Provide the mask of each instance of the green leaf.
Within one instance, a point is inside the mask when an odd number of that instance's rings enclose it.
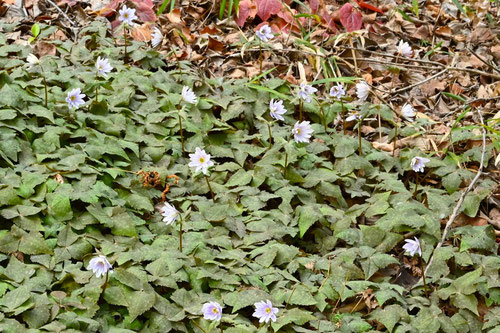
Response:
[[[36,23],[34,23],[31,28],[32,35],[36,38],[40,33],[40,26]]]
[[[303,236],[308,229],[317,221],[318,221],[320,217],[319,213],[314,207],[310,206],[302,206],[297,209],[297,210],[299,214],[298,222],[300,234],[300,237],[304,237]]]
[[[130,316],[130,321],[132,321],[140,315],[149,310],[155,303],[156,294],[154,292],[134,291],[129,300],[129,305],[128,309]]]
[[[49,214],[55,218],[60,221],[66,221],[72,219],[73,213],[68,195],[60,194],[53,194],[51,193],[46,196]]]

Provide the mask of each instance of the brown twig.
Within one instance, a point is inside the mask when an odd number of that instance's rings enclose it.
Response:
[[[449,68],[448,67],[443,70],[423,80],[416,83],[400,89],[396,90],[393,92],[392,93],[394,94],[406,91],[411,89],[415,87],[423,84],[443,74],[448,71]]]
[[[485,60],[474,51],[472,49],[468,48],[466,49],[470,52],[482,62],[492,69],[500,73],[500,69],[499,69],[495,66]]]
[[[426,276],[428,270],[431,266],[433,262],[434,256],[437,250],[442,246],[445,241],[452,224],[455,220],[463,203],[466,196],[472,189],[480,177],[484,166],[484,161],[486,150],[486,131],[484,128],[484,123],[482,115],[480,110],[477,110],[480,120],[482,127],[482,150],[481,154],[480,165],[476,174],[472,181],[469,185],[462,193],[459,200],[456,205],[451,215],[444,228],[441,240],[436,246],[428,263],[424,273]]]

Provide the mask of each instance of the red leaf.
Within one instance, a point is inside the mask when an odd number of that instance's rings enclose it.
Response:
[[[243,27],[246,21],[249,17],[253,19],[257,13],[257,7],[255,3],[253,1],[249,0],[244,0],[239,2],[239,14],[236,18],[235,20],[238,25],[238,26]]]
[[[318,0],[309,0],[310,8],[311,8],[311,12],[314,14],[316,14],[318,10],[320,5],[320,1]]]
[[[156,20],[157,18],[155,13],[152,8],[147,5],[146,3],[142,2],[142,4],[141,2],[136,10],[136,11],[138,18],[143,22],[157,21]]]
[[[278,14],[281,10],[283,5],[282,4],[280,0],[254,0],[257,4],[257,8],[258,12],[257,14],[263,21],[267,21],[271,15]]]
[[[153,0],[133,0],[134,4],[135,3],[139,6],[144,5],[144,6],[152,9],[154,5],[152,1]]]
[[[347,30],[349,32],[353,31],[360,30],[362,26],[362,16],[360,12],[356,11],[354,11],[352,6],[348,3],[345,3],[340,10],[340,20],[342,24]]]

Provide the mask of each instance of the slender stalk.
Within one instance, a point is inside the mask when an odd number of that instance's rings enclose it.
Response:
[[[272,135],[271,130],[270,123],[266,121],[267,127],[268,127],[269,137],[269,148],[272,147],[273,138]]]
[[[42,72],[42,77],[44,84],[45,102],[45,106],[47,109],[48,105],[48,87],[43,68],[41,64],[39,64],[40,68]]]
[[[381,114],[380,107],[378,107],[378,123],[379,137],[380,141],[382,139],[382,135],[381,122]]]
[[[284,177],[286,177],[287,167],[288,158],[288,154],[289,153],[285,152],[285,156],[284,171]]]
[[[178,115],[180,131],[181,141],[182,151],[182,155],[185,156],[185,150],[183,134],[182,119],[180,111],[181,109],[181,105],[179,104],[177,105]]]
[[[429,298],[427,290],[426,278],[425,277],[424,261],[422,257],[420,257],[420,262],[422,273],[423,282],[424,286],[424,290],[426,298]]]
[[[102,288],[102,293],[100,294],[104,294],[104,293],[107,287],[108,278],[109,274],[109,271],[106,271],[106,275],[104,284],[102,286],[103,290]]]
[[[182,215],[178,214],[180,215],[179,232],[179,250],[182,254],[183,249],[182,245],[183,235],[183,220]]]
[[[358,133],[359,143],[359,147],[358,152],[359,150],[359,155],[362,156],[362,144],[361,129],[361,125],[362,119],[360,119],[358,123]]]
[[[262,64],[263,60],[262,53],[262,43],[260,40],[259,45],[259,63],[260,61],[259,68],[259,76],[262,75]]]
[[[195,320],[192,320],[192,321],[195,325],[196,326],[204,333],[207,333],[198,323],[197,324]]]
[[[395,132],[393,142],[393,151],[392,155],[394,158],[395,154],[395,153],[397,145],[398,128],[398,122],[397,124],[398,119],[396,119],[395,124]]]
[[[98,87],[99,89],[98,80],[98,74],[96,71],[96,78],[95,76],[96,86],[96,92],[95,101],[97,104],[98,100]]]
[[[303,117],[303,101],[301,98],[299,101],[299,121],[302,121]]]
[[[420,179],[419,178],[418,172],[415,172],[416,177],[415,190],[414,189],[413,197],[416,197],[419,183]]]
[[[343,129],[344,136],[346,133],[346,118],[344,105],[342,99],[340,99],[342,115]]]
[[[124,53],[125,51],[124,58],[124,62],[127,63],[128,61],[127,44],[127,33],[126,26],[125,23],[123,28],[124,30]]]
[[[208,187],[210,191],[213,202],[214,204],[215,202],[215,200],[213,191],[211,186],[209,182],[208,176],[205,175],[205,179]]]
[[[326,134],[327,131],[327,123],[326,116],[324,112],[322,103],[318,103],[320,108],[320,112],[322,115],[324,122],[324,128]]]

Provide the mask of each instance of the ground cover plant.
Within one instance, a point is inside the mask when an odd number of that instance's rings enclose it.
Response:
[[[454,67],[454,62],[443,65],[445,52],[432,42],[425,55],[407,38],[398,38],[391,44],[393,57],[369,68],[365,46],[371,35],[360,30],[368,15],[385,15],[381,7],[361,1],[338,3],[335,13],[323,2],[270,1],[275,7],[266,7],[263,1],[226,2],[206,15],[256,27],[221,47],[215,37],[200,37],[201,48],[181,47],[191,39],[180,17],[193,8],[170,0],[153,5],[150,1],[113,1],[99,10],[92,9],[92,18],[76,32],[67,27],[69,38],[54,38],[62,28],[42,22],[23,27],[19,22],[5,21],[0,34],[0,331],[10,332],[500,332],[500,310],[498,194],[498,112],[495,107],[500,80],[494,60],[483,68]],[[429,92],[442,89],[434,74],[410,84],[405,79],[413,68],[429,66],[435,71],[480,77],[482,94],[459,92],[458,78],[440,97],[458,104],[451,116],[443,122],[416,97],[401,94],[423,84]],[[304,54],[285,70],[275,43],[290,36],[298,36],[292,47]],[[414,0],[411,6],[396,6],[390,11],[415,23],[429,8]],[[244,64],[209,62],[234,48]],[[471,18],[481,10],[452,1],[453,8]],[[23,29],[31,34],[26,43],[13,43],[13,36]],[[205,70],[195,59],[205,46]],[[482,18],[499,17],[493,6]],[[432,100],[438,113],[444,99]],[[82,5],[64,0],[67,9]],[[343,57],[328,53],[343,48]],[[163,24],[166,19],[178,26],[168,28]]]

